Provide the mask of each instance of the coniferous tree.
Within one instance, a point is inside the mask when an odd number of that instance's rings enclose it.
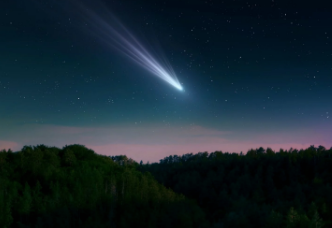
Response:
[[[314,213],[314,214],[311,220],[310,219],[310,223],[309,228],[323,228],[323,222],[318,213],[317,210]]]

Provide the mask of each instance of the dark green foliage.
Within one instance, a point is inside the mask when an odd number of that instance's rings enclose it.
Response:
[[[332,148],[328,150],[321,146],[317,148],[311,145],[308,149],[298,151],[292,148],[288,151],[282,150],[275,152],[269,148],[250,149],[246,155],[225,153],[218,151],[211,153],[186,154],[182,156],[175,155],[164,158],[158,163],[139,165],[138,169],[143,172],[148,171],[161,183],[167,187],[196,201],[203,210],[213,227],[328,227],[332,227]]]
[[[209,228],[248,227],[277,228],[281,227],[298,228],[323,228],[332,227],[332,148],[328,150],[321,146],[298,151],[292,148],[288,151],[281,150],[277,153],[269,148],[251,149],[246,155],[225,153],[218,151],[211,153],[188,154],[181,156],[169,156],[157,163],[149,164],[138,163],[123,155],[109,157],[99,155],[84,146],[75,144],[66,146],[62,149],[40,145],[34,147],[26,146],[16,153],[4,150],[0,151],[0,227],[28,227],[32,228],[47,227],[117,227],[121,228],[132,227],[149,227],[174,228],[194,227]]]
[[[128,159],[124,156],[117,156],[115,161],[108,157],[99,155],[81,145],[72,145],[66,146],[62,149],[40,145],[35,147],[25,146],[20,152],[0,151],[0,228],[19,227],[26,227],[35,228],[46,227],[50,228],[55,227],[121,227],[203,227],[209,225],[206,221],[204,212],[193,202],[186,199],[183,195],[177,194],[156,182],[150,173],[142,173],[136,170],[138,164],[131,159]]]

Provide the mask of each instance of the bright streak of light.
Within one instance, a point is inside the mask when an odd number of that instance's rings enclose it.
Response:
[[[132,60],[140,66],[147,70],[154,75],[165,81],[179,90],[184,91],[174,71],[169,63],[165,57],[163,59],[164,63],[163,65],[159,62],[155,58],[116,18],[109,13],[110,19],[111,20],[107,20],[98,15],[90,9],[84,8],[85,12],[86,12],[89,19],[89,22],[94,28],[92,32],[96,32],[96,35],[110,46],[116,49]],[[118,27],[117,30],[113,24],[113,26],[109,23],[112,22]],[[159,54],[163,57],[162,53]]]

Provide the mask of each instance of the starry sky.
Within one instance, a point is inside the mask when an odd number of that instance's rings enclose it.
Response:
[[[294,148],[298,149],[321,145],[329,149],[332,145],[332,11],[327,5],[306,2],[270,0],[246,1],[242,0],[224,1],[198,0],[105,0],[97,4],[86,1],[22,1],[3,2],[0,11],[0,149],[20,150],[24,146],[41,144],[60,147],[74,143],[82,144],[100,154],[111,155],[125,154],[137,161],[156,162],[168,155],[202,152],[206,151],[245,152],[252,148],[269,147],[275,150]],[[108,13],[112,13],[143,46],[156,56],[167,58],[185,91],[180,91],[141,67],[111,45],[109,31],[85,14],[87,10],[104,17],[111,28],[118,26]]]

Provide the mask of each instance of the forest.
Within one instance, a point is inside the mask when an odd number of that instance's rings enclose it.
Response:
[[[264,227],[311,228],[332,227],[332,147],[328,150],[322,146],[298,150],[294,149],[274,151],[269,148],[250,149],[246,154],[230,153],[220,151],[168,156],[157,163],[148,164],[139,163],[123,155],[113,156],[100,155],[82,145],[74,144],[59,148],[42,145],[32,146],[24,146],[20,151],[0,150],[0,228],[81,227],[116,227],[120,228],[133,227],[225,228],[232,227]]]

